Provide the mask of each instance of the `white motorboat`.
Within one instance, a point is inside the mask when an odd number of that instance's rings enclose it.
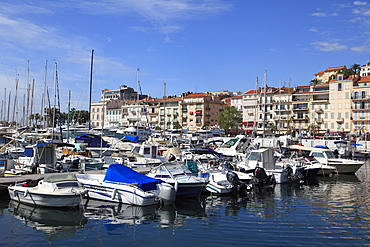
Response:
[[[331,150],[327,148],[309,147],[294,145],[288,147],[290,148],[294,148],[306,151],[309,151],[309,156],[313,157],[319,162],[323,165],[324,165],[335,167],[334,173],[344,174],[354,174],[357,170],[361,168],[364,163],[364,161],[355,160],[340,158],[336,158],[334,154]],[[319,173],[320,175],[320,170]]]
[[[315,157],[310,156],[310,151],[314,148],[298,145],[289,145],[284,151],[291,155],[290,156],[287,161],[291,161],[293,160],[292,164],[294,166],[298,164],[300,166],[304,166],[305,168],[303,172],[304,177],[309,176],[309,174],[307,174],[313,172],[311,171],[318,168],[317,174],[315,175],[322,176],[328,176],[336,171],[336,167],[328,164],[319,162]],[[293,156],[297,159],[294,160]]]
[[[88,190],[88,197],[90,198],[107,201],[127,204],[140,206],[144,206],[157,204],[161,201],[166,204],[171,204],[175,201],[176,193],[174,187],[161,181],[162,180],[152,178],[137,172],[121,164],[113,164],[108,167],[106,174],[77,174],[78,179]]]
[[[364,161],[353,160],[340,158],[336,158],[332,151],[329,149],[316,148],[311,150],[310,155],[320,162],[322,164],[323,164],[336,167],[335,172],[335,173],[344,174],[352,174],[356,173],[357,170],[361,168],[361,167],[364,163]]]
[[[244,160],[236,162],[237,169],[242,170],[248,173],[253,172],[257,179],[269,179],[269,182],[273,182],[278,184],[294,182],[300,182],[301,180],[300,174],[295,174],[292,169],[288,167],[284,167],[276,165],[276,160],[274,156],[275,151],[273,149],[264,148],[256,150],[251,150]]]
[[[196,177],[185,165],[177,163],[162,163],[161,165],[152,168],[150,172],[147,175],[154,178],[162,180],[170,184],[175,187],[177,196],[190,197],[198,197],[208,183],[208,178]]]
[[[8,191],[11,199],[19,202],[38,206],[57,207],[75,207],[79,205],[83,196],[88,192],[78,181],[75,174],[69,173],[63,173],[61,174],[54,174],[47,177],[39,181],[36,186],[29,182],[21,183],[9,186]]]

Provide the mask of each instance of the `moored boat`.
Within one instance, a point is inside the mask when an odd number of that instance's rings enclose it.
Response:
[[[36,185],[30,182],[19,183],[8,187],[9,196],[12,200],[20,202],[37,206],[56,207],[75,207],[79,205],[83,196],[87,191],[78,181],[75,174],[69,173],[63,173],[61,174],[53,174],[39,181]]]
[[[77,174],[78,179],[88,190],[88,197],[90,198],[107,201],[127,204],[140,206],[144,206],[157,204],[161,201],[166,204],[172,204],[175,199],[175,190],[171,185],[167,184],[160,180],[152,178],[137,172],[121,164],[113,164],[108,167],[106,174]]]
[[[150,172],[147,175],[153,178],[160,179],[170,184],[175,187],[177,196],[190,197],[198,197],[208,183],[208,179],[200,177],[196,177],[186,166],[178,163],[162,163],[161,165],[152,168]]]

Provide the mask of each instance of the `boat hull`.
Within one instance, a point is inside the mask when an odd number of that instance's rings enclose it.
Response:
[[[329,165],[331,165],[336,167],[335,173],[344,174],[353,174],[357,172],[357,170],[361,168],[363,164],[364,163],[333,163]]]
[[[47,194],[43,194],[33,193],[30,188],[29,190],[22,187],[18,189],[16,185],[8,188],[9,195],[11,199],[18,202],[37,206],[52,207],[76,207],[80,205],[82,197],[83,197],[81,193],[71,194],[59,195]]]
[[[134,205],[140,206],[144,206],[158,204],[158,198],[156,194],[152,192],[146,192],[135,186],[129,184],[109,183],[103,181],[105,175],[90,175],[85,174],[81,175],[77,175],[79,182],[81,182],[88,191],[87,196],[94,199],[113,202]]]

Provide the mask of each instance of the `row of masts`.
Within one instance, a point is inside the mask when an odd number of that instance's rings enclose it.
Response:
[[[8,88],[4,88],[4,98],[1,102],[0,117],[0,122],[4,125],[15,127],[34,126],[36,125],[35,120],[38,121],[35,117],[36,113],[35,107],[35,79],[30,80],[29,60],[27,60],[26,69],[26,88],[19,88],[19,75],[16,69],[14,71],[14,78],[15,92],[13,97],[12,94],[12,90]],[[47,123],[45,119],[45,108],[48,107],[51,108],[47,84],[47,76],[48,60],[46,60],[44,76],[44,83],[40,105],[40,113],[38,116],[42,127],[46,127]],[[58,81],[57,74],[57,64],[55,61],[54,74],[54,82],[55,86],[54,97],[54,112],[53,117],[55,117],[55,113],[58,93],[57,90],[57,85]],[[23,102],[20,107],[19,97],[20,97],[19,93],[20,89],[24,89],[27,91],[23,95]],[[50,103],[46,107],[46,100]],[[53,123],[55,120],[53,118]]]

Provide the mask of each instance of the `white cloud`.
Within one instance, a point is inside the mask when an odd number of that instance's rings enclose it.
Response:
[[[322,51],[328,52],[332,51],[336,51],[348,49],[349,48],[345,45],[342,45],[338,43],[322,42],[319,41],[311,43],[311,45],[314,45],[315,49]]]
[[[313,27],[308,30],[311,32],[318,32],[318,29]]]
[[[370,47],[366,46],[359,46],[355,47],[352,47],[351,50],[359,53],[369,53],[370,51]]]
[[[321,13],[313,13],[310,15],[318,17],[324,17],[328,15],[325,13],[319,12]]]
[[[367,5],[367,2],[355,1],[352,3],[355,5],[359,5],[363,6]]]

